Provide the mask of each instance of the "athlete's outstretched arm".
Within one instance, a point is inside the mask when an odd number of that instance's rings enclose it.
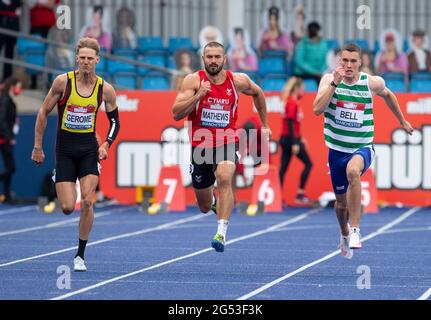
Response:
[[[174,120],[178,121],[189,115],[195,107],[197,102],[203,97],[211,90],[211,86],[209,81],[199,83],[199,78],[198,74],[194,73],[186,76],[178,93],[172,108],[172,112]]]
[[[63,93],[65,89],[67,82],[67,74],[63,74],[56,77],[46,97],[45,98],[37,115],[35,130],[34,147],[32,153],[31,159],[38,165],[42,164],[44,160],[44,154],[42,146],[44,132],[46,127],[47,122],[47,118],[49,114],[53,109],[59,100]]]
[[[103,93],[103,100],[105,103],[105,107],[106,113],[110,123],[110,125],[107,136],[104,143],[99,147],[99,159],[103,160],[107,158],[107,149],[111,146],[115,139],[118,134],[120,127],[120,122],[119,118],[118,107],[116,103],[116,94],[114,88],[108,83],[104,80]]]
[[[413,129],[410,123],[405,119],[403,114],[400,108],[398,101],[396,97],[392,91],[386,87],[384,79],[378,76],[369,76],[369,86],[373,94],[382,97],[385,101],[386,104],[397,118],[404,129],[407,133],[411,135],[413,133]]]
[[[267,122],[267,109],[265,97],[262,89],[251,80],[247,74],[241,73],[234,73],[234,78],[235,86],[237,87],[238,91],[246,95],[253,96],[254,104],[258,112],[260,119],[262,123],[262,130],[266,132],[271,139],[272,133]]]

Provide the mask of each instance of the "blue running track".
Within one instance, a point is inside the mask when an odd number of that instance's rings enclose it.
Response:
[[[341,299],[400,300],[431,299],[431,249],[431,208],[385,208],[377,215],[366,215],[362,219],[363,248],[355,251],[352,260],[346,260],[337,251],[339,236],[338,224],[333,209],[290,208],[279,214],[266,214],[250,217],[234,212],[229,227],[225,252],[217,253],[209,246],[216,231],[216,218],[214,214],[202,215],[192,206],[185,212],[151,216],[140,212],[137,206],[110,206],[96,209],[94,226],[85,254],[88,271],[83,273],[70,272],[70,288],[57,287],[65,275],[64,270],[71,269],[76,250],[79,214],[75,213],[67,217],[60,213],[46,214],[40,212],[33,206],[14,206],[0,205],[0,299],[63,299],[90,300],[94,299],[195,300],[242,300]]]

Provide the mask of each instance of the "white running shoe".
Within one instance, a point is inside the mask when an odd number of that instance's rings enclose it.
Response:
[[[84,260],[80,257],[78,256],[74,258],[74,271],[80,272],[84,272],[88,270],[87,269],[85,265]]]
[[[342,235],[340,235],[340,242],[339,247],[341,251],[341,255],[345,258],[347,259],[351,259],[353,256],[353,251],[349,246],[349,236],[345,237]]]
[[[350,236],[349,247],[352,249],[360,249],[362,246],[361,241],[361,237],[359,228],[356,228],[354,227],[350,229]]]

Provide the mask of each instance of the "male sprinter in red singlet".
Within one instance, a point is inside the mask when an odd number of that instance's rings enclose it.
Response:
[[[225,49],[222,44],[215,42],[209,42],[204,48],[202,57],[205,69],[186,76],[174,103],[172,111],[174,119],[178,121],[187,116],[192,126],[192,134],[191,141],[192,145],[191,174],[197,200],[201,212],[206,213],[212,210],[217,213],[218,221],[217,233],[212,240],[212,247],[218,252],[223,252],[225,244],[228,224],[234,204],[234,198],[232,185],[237,161],[238,137],[235,133],[237,116],[238,100],[238,94],[241,92],[254,98],[254,103],[262,123],[262,131],[269,139],[272,133],[268,126],[265,98],[262,89],[253,82],[245,73],[233,73],[223,69],[226,59]],[[215,201],[213,185],[216,180],[219,193],[219,201]]]
[[[71,214],[74,210],[77,197],[75,186],[78,177],[81,191],[81,211],[79,227],[79,246],[74,261],[74,271],[86,271],[84,260],[84,253],[89,234],[92,228],[94,217],[92,198],[99,180],[99,161],[107,158],[108,149],[116,138],[119,130],[119,118],[115,92],[112,86],[96,75],[95,68],[99,60],[100,47],[96,39],[82,38],[78,43],[76,49],[76,59],[78,66],[78,70],[62,74],[56,77],[38,113],[36,122],[34,147],[31,158],[38,165],[42,164],[45,158],[42,147],[43,134],[47,123],[48,114],[58,105],[58,124],[57,128],[55,181],[57,195],[62,209],[65,214]],[[104,100],[105,106],[110,125],[109,133],[105,141],[99,147],[96,137],[96,118],[99,107]]]

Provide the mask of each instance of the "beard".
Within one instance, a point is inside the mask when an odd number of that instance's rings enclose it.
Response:
[[[211,76],[215,76],[216,75],[223,69],[223,65],[217,66],[219,65],[214,64],[210,64],[210,65],[205,64],[205,69]]]

